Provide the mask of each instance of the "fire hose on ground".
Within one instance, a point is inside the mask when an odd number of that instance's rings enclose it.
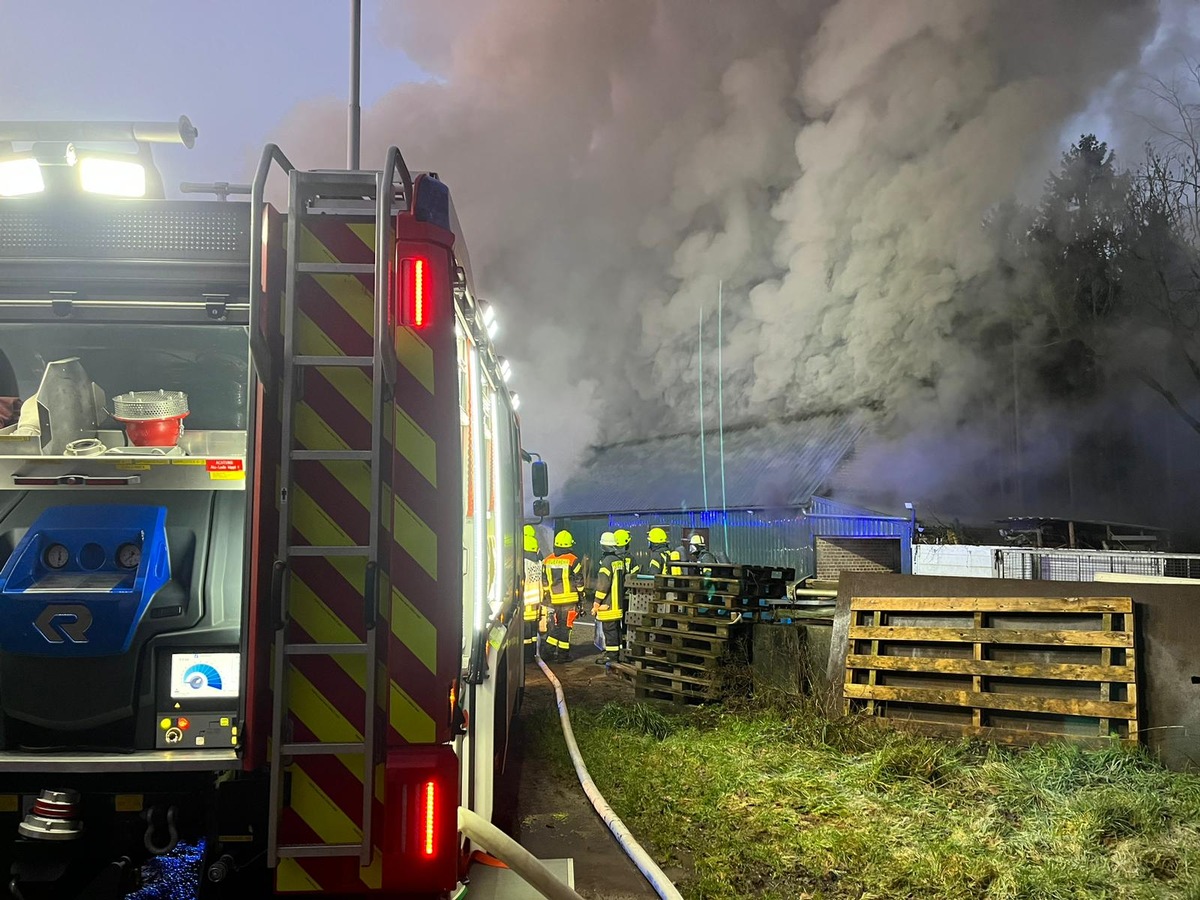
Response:
[[[557,878],[544,864],[498,828],[471,810],[460,807],[458,813],[459,831],[477,845],[502,862],[549,900],[584,900],[577,892]]]
[[[606,801],[590,777],[574,737],[561,684],[539,655],[537,661],[544,674],[554,687],[562,731],[577,775],[586,795],[621,847],[638,868],[662,900],[684,900],[679,891],[634,837]],[[567,896],[546,894],[547,897]]]

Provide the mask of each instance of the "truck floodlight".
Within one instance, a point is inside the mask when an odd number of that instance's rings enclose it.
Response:
[[[38,160],[27,155],[0,160],[0,196],[13,197],[34,194],[44,191],[45,185]]]
[[[511,366],[509,362],[506,358],[501,358],[499,361],[499,370],[502,378],[505,383],[508,383],[511,377]]]
[[[126,197],[143,197],[146,193],[146,169],[141,163],[131,160],[122,160],[104,157],[89,157],[81,158],[79,165],[80,184],[84,192]]]
[[[495,311],[493,306],[489,303],[482,304],[482,319],[484,326],[490,329],[491,325],[495,322]]]
[[[512,407],[514,411],[518,410],[520,406],[520,398],[518,393],[511,393],[511,399]]]

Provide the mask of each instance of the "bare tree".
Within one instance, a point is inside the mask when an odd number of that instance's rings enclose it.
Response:
[[[1134,176],[1129,199],[1129,231],[1124,251],[1123,278],[1131,313],[1172,352],[1164,357],[1137,362],[1133,374],[1163,398],[1192,429],[1200,434],[1200,326],[1200,61],[1187,60],[1171,81],[1151,78],[1145,90],[1154,103],[1145,119],[1154,134],[1146,146],[1145,159]]]
[[[1144,120],[1155,134],[1147,146],[1147,158],[1140,175],[1153,196],[1161,200],[1164,211],[1172,216],[1171,225],[1183,240],[1193,247],[1200,247],[1200,60],[1187,59],[1170,82],[1157,78],[1149,79],[1146,89],[1155,106]]]

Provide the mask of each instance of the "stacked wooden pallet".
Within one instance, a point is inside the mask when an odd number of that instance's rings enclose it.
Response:
[[[1045,739],[1110,740],[1112,736],[1135,743],[1138,735],[1137,678],[1133,605],[1130,598],[939,597],[854,597],[850,605],[851,618],[844,694],[849,712],[862,712],[926,731],[977,736],[1000,741],[1026,743]]]
[[[678,562],[681,574],[657,576],[646,613],[638,613],[639,621],[629,623],[630,657],[635,669],[634,687],[637,698],[665,699],[680,702],[703,702],[718,699],[724,686],[723,672],[728,664],[746,660],[748,627],[742,615],[756,607],[763,590],[774,590],[758,571],[751,576],[756,596],[746,597],[743,565]]]

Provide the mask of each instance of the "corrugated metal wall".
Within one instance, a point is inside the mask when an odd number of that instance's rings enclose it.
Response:
[[[903,571],[910,571],[912,524],[909,520],[881,514],[814,497],[807,513],[801,509],[771,512],[756,510],[675,512],[659,514],[635,514],[572,516],[556,518],[554,528],[571,530],[576,542],[576,555],[596,559],[599,555],[599,537],[605,531],[624,528],[632,532],[635,555],[644,557],[647,546],[647,532],[652,526],[667,528],[673,548],[681,543],[683,533],[696,528],[708,528],[710,545],[720,556],[737,563],[795,568],[798,579],[814,575],[814,537],[894,538],[900,541]],[[547,530],[543,546],[549,549],[551,535]]]
[[[721,556],[738,563],[796,568],[798,579],[813,572],[813,539],[803,513],[787,514],[740,511],[696,512],[658,515],[629,515],[569,517],[556,520],[556,528],[570,529],[576,541],[576,552],[581,558],[585,552],[594,558],[598,556],[599,538],[602,532],[624,528],[632,532],[635,555],[644,556],[647,546],[647,533],[652,526],[667,528],[673,548],[681,543],[683,532],[698,528],[709,528],[711,546]],[[726,553],[726,534],[729,548]]]

